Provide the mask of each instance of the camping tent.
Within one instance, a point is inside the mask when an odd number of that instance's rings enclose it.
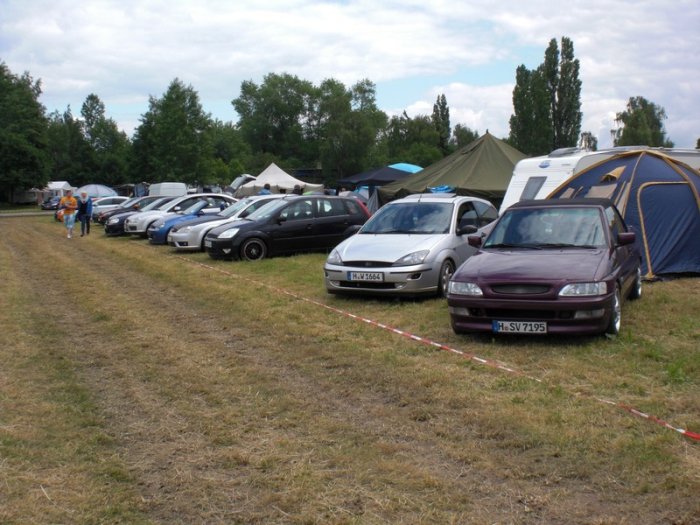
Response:
[[[107,197],[116,196],[117,192],[113,189],[104,185],[98,184],[88,184],[83,186],[82,186],[75,191],[75,195],[78,196],[82,194],[80,193],[86,192],[89,198],[93,199],[103,197]]]
[[[66,191],[73,189],[71,185],[66,181],[50,181],[44,191],[50,195],[48,196],[58,196],[63,197]]]
[[[487,132],[473,142],[414,174],[379,188],[380,201],[385,202],[411,194],[429,192],[430,188],[447,187],[459,195],[471,195],[487,199],[497,205],[503,197],[513,172],[515,164],[527,156]]]
[[[291,193],[297,184],[301,188],[303,192],[318,191],[323,191],[323,184],[311,184],[295,178],[288,174],[272,162],[263,172],[258,175],[256,179],[240,186],[234,196],[240,197],[258,194],[263,188],[266,183],[270,185],[271,193]]]
[[[649,279],[665,274],[688,273],[700,273],[700,178],[700,172],[694,170],[687,165],[660,152],[645,150],[637,150],[622,153],[593,165],[568,179],[550,194],[548,198],[591,197],[608,197],[615,203],[627,223],[637,233],[643,257],[642,270]]]
[[[370,170],[338,180],[338,184],[342,186],[381,186],[404,178],[415,172],[389,166],[382,167]]]

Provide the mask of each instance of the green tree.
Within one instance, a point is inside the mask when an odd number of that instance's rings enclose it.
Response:
[[[398,162],[407,162],[422,166],[426,166],[442,158],[443,154],[438,145],[438,133],[429,117],[422,115],[411,118],[404,111],[402,115],[391,117],[382,139],[386,146],[387,164]]]
[[[128,158],[130,151],[130,143],[127,135],[119,130],[115,121],[105,116],[105,106],[96,94],[89,94],[82,106],[81,113],[84,120],[84,129],[85,136],[92,149],[96,170],[94,174],[94,181],[111,186],[128,182]]]
[[[646,145],[653,147],[673,147],[674,143],[667,138],[663,123],[667,117],[664,109],[640,96],[630,98],[625,111],[617,113],[616,120],[618,127],[614,132],[614,146]]]
[[[582,118],[580,98],[581,84],[579,77],[580,62],[574,58],[573,42],[568,37],[562,37],[560,54],[556,39],[551,40],[545,52],[544,61],[537,69],[530,71],[523,64],[516,69],[516,85],[513,92],[514,113],[511,117],[509,143],[524,153],[531,155],[544,154],[558,148],[575,146],[578,142]]]
[[[19,77],[11,72],[4,62],[0,62],[0,197],[10,201],[15,190],[24,190],[34,187],[44,188],[49,178],[49,161],[47,153],[47,123],[43,107],[38,100],[41,93],[41,81],[34,81],[27,72]]]
[[[461,124],[457,124],[454,128],[452,137],[450,142],[452,149],[458,149],[463,147],[469,144],[479,138],[478,131],[472,130],[468,127]]]
[[[450,142],[451,132],[449,108],[444,93],[438,97],[433,107],[432,121],[438,134],[438,146],[444,155],[447,155],[450,151]]]
[[[212,125],[211,116],[203,111],[197,92],[190,86],[186,86],[177,78],[172,81],[163,97],[159,99],[149,97],[149,110],[142,116],[140,125],[134,133],[131,171],[133,180],[145,180],[149,182],[171,181],[184,182],[192,185],[213,182],[212,162],[213,148],[209,131]]]
[[[70,106],[63,113],[53,112],[49,115],[48,130],[48,148],[51,166],[51,172],[53,180],[64,180],[75,186],[81,186],[85,184],[95,182],[94,175],[96,168],[93,151],[84,133],[84,123],[73,116]]]
[[[269,154],[297,165],[311,164],[318,159],[317,120],[315,112],[317,107],[318,91],[311,83],[289,74],[267,74],[260,86],[251,81],[243,81],[239,97],[232,101],[233,106],[239,116],[239,127],[255,155]]]
[[[591,132],[587,131],[581,133],[581,137],[579,143],[579,147],[591,151],[597,151],[597,139]]]
[[[230,184],[240,174],[246,172],[251,160],[251,152],[250,147],[244,139],[239,129],[230,122],[225,123],[215,119],[210,131],[213,150],[212,167],[213,181],[223,186]]]

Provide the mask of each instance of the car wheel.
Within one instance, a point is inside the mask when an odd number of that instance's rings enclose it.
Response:
[[[455,267],[453,262],[450,259],[443,261],[440,271],[437,291],[439,296],[446,297],[448,288],[448,285],[451,278],[455,271]]]
[[[629,297],[631,299],[639,299],[642,294],[642,275],[641,268],[638,268],[637,270],[634,284],[630,292]]]
[[[258,238],[251,238],[244,241],[241,247],[241,258],[245,260],[252,261],[260,260],[265,258],[267,254],[267,247],[264,241]]]
[[[619,334],[621,325],[621,295],[619,286],[616,286],[615,293],[613,299],[612,310],[609,323],[606,329],[606,334],[611,335],[615,335]]]

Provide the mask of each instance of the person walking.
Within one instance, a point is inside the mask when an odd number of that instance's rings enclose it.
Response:
[[[67,238],[72,238],[73,229],[75,224],[76,212],[78,205],[77,201],[72,194],[72,190],[67,190],[65,194],[59,202],[58,210],[63,210],[63,221],[67,231]]]
[[[90,224],[93,210],[92,199],[90,199],[85,191],[82,191],[78,203],[77,213],[81,226],[81,237],[90,233]]]

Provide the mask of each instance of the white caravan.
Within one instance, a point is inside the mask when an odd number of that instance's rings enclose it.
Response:
[[[577,148],[564,148],[553,151],[549,155],[524,159],[515,164],[514,172],[503,199],[499,212],[500,215],[510,206],[518,201],[532,199],[543,199],[573,175],[593,165],[625,151],[635,151],[643,149],[657,151],[684,163],[695,169],[700,171],[700,150],[684,149],[650,148],[646,146],[614,147],[599,151],[590,151]]]

